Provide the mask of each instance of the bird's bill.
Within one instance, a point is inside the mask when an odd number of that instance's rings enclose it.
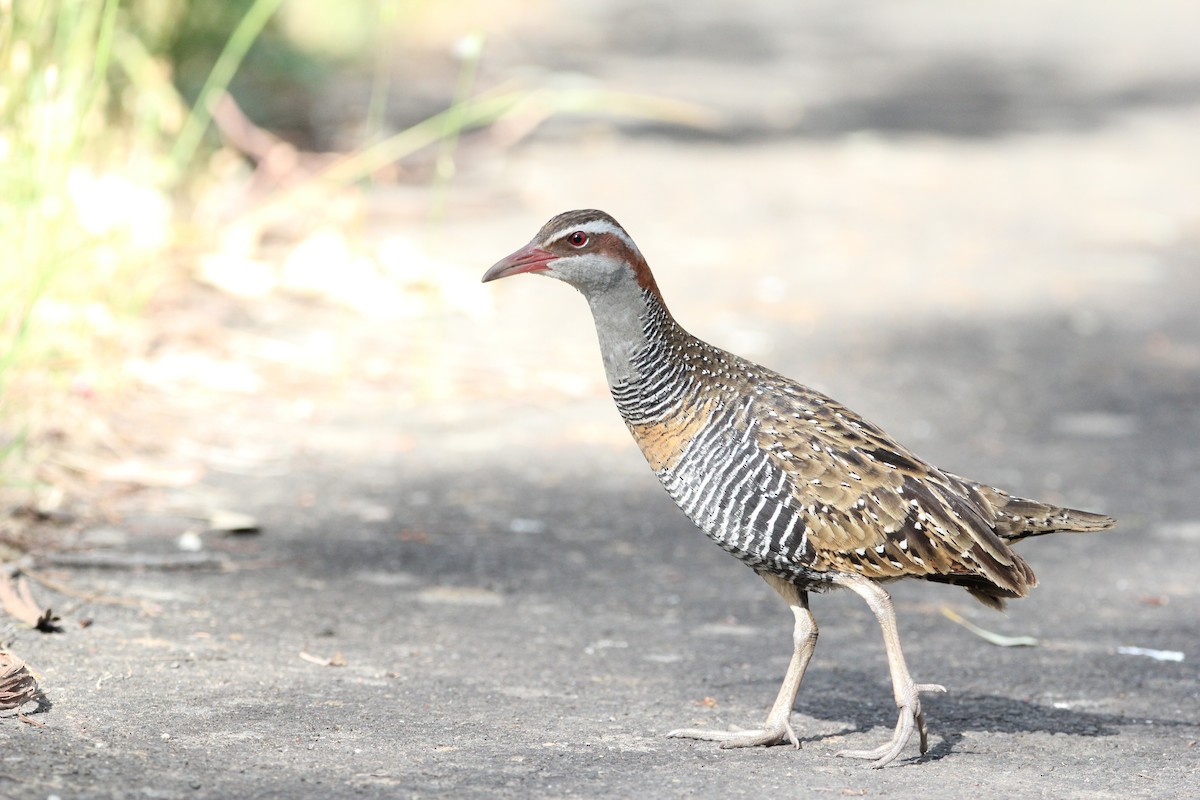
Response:
[[[555,254],[530,244],[520,249],[498,262],[489,269],[482,278],[482,282],[487,282],[512,275],[543,270],[547,269],[550,262],[559,258]]]

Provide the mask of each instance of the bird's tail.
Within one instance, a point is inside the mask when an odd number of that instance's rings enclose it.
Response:
[[[1000,517],[997,521],[996,531],[1002,538],[1011,541],[1057,532],[1095,532],[1112,528],[1116,523],[1115,519],[1107,515],[1061,507],[1021,498],[1009,497],[1008,502],[999,508]]]
[[[1106,515],[1068,508],[1014,496],[993,487],[959,478],[972,499],[992,525],[997,535],[1007,541],[1015,541],[1029,537],[1058,532],[1095,532],[1111,528],[1116,524],[1116,520]]]

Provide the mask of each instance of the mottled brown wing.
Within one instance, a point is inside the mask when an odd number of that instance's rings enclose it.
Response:
[[[997,597],[1024,596],[1035,581],[1031,568],[996,535],[994,506],[977,488],[922,461],[880,429],[825,396],[790,382],[762,395],[757,431],[758,443],[789,476],[793,503],[806,527],[816,569],[852,573],[880,579],[910,576],[964,585],[975,594]],[[983,602],[1000,603],[982,596]]]

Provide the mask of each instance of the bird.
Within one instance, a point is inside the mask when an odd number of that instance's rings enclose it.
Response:
[[[878,769],[894,761],[917,732],[921,756],[929,750],[921,693],[945,692],[944,685],[915,683],[906,665],[887,582],[910,578],[960,586],[985,605],[1001,611],[1009,599],[1025,597],[1038,582],[1031,567],[1011,546],[1022,539],[1063,531],[1092,532],[1113,527],[1113,517],[1026,499],[940,469],[917,456],[879,427],[824,394],[692,336],[673,318],[644,256],[624,228],[606,212],[588,209],[564,212],[550,219],[529,243],[490,267],[482,282],[528,273],[562,280],[582,293],[591,308],[611,396],[632,437],[668,494],[689,519],[715,543],[748,566],[785,600],[793,614],[793,652],[777,696],[760,728],[740,730],[678,729],[666,736],[718,742],[723,749],[800,743],[790,720],[800,684],[814,652],[819,632],[808,595],[847,588],[866,601],[881,629],[898,716],[892,738],[872,750],[841,750],[836,756],[867,760]]]

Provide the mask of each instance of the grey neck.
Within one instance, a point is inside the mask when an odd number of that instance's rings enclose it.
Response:
[[[671,319],[659,300],[652,294],[644,290],[634,281],[623,281],[602,291],[587,294],[587,298],[592,311],[604,364],[610,386],[628,385],[637,381],[641,376],[636,365],[636,356],[651,345],[651,337],[658,333],[654,328]]]

